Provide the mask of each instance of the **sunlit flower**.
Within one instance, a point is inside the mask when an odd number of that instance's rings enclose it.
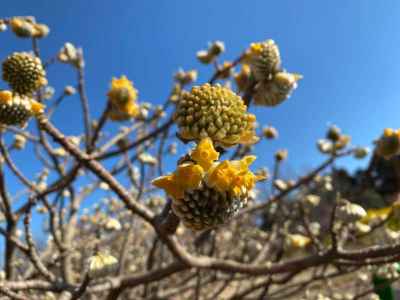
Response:
[[[137,90],[133,86],[132,82],[128,80],[126,76],[122,76],[121,78],[113,78],[112,80],[111,87],[107,95],[112,105],[111,112],[110,110],[109,117],[113,120],[120,121],[129,119],[138,116],[139,112],[139,107],[136,102],[137,98]]]
[[[400,129],[396,130],[394,130],[390,128],[385,128],[384,132],[380,138],[377,142],[376,149],[376,153],[386,159],[389,159],[394,156],[399,154],[400,152]]]
[[[249,169],[249,167],[255,159],[255,156],[246,156],[241,160],[217,162],[218,152],[215,151],[211,139],[205,138],[199,142],[197,146],[191,153],[191,159],[196,163],[188,162],[180,164],[175,172],[171,174],[157,178],[153,182],[154,185],[165,190],[168,195],[172,198],[174,211],[183,221],[186,225],[194,229],[199,230],[219,225],[224,223],[246,203],[249,193],[254,187],[256,182],[265,178],[264,176],[253,174]]]
[[[212,139],[213,143],[221,146],[228,147],[238,144],[253,144],[259,140],[255,133],[256,116],[247,112],[247,107],[241,98],[229,89],[218,84],[214,85],[204,84],[205,85],[193,87],[190,93],[184,92],[176,107],[175,120],[180,130],[179,133],[182,139],[199,141],[203,138],[208,137]]]
[[[30,117],[40,115],[44,110],[44,105],[34,100],[29,97],[16,94],[13,95],[10,91],[0,91],[0,123],[7,125],[14,125],[23,127],[26,124]]]
[[[219,152],[217,152],[214,148],[212,141],[210,138],[206,138],[201,140],[197,146],[191,153],[191,158],[198,164],[206,171],[208,171],[214,161],[218,160],[219,156]]]

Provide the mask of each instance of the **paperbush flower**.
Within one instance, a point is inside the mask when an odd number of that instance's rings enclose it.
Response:
[[[40,59],[28,53],[24,52],[16,52],[6,58],[6,59],[3,63],[3,80],[9,83],[10,86],[13,91],[20,94],[25,94],[27,95],[32,93],[41,87],[47,84],[46,74],[44,70]]]
[[[252,43],[246,54],[246,58],[245,59],[249,64],[256,80],[258,81],[262,81],[271,79],[272,75],[280,70],[281,66],[281,61],[279,49],[273,40],[270,39],[263,42],[257,43]]]
[[[24,126],[30,117],[37,115],[43,112],[44,108],[44,105],[26,96],[15,94],[14,95],[9,91],[0,91],[0,124],[9,125]]]
[[[29,38],[33,37],[38,38],[42,38],[48,35],[50,30],[48,26],[44,24],[39,24],[34,21],[34,19],[28,19],[17,17],[13,18],[12,18],[10,22],[10,26],[15,35],[21,38]]]
[[[191,159],[195,162],[191,162],[180,164],[174,173],[156,178],[153,182],[154,185],[165,190],[168,195],[172,198],[173,203],[172,207],[174,211],[182,220],[186,226],[196,230],[201,230],[217,226],[226,223],[247,202],[248,194],[253,188],[257,182],[265,177],[256,175],[249,170],[249,167],[256,158],[255,156],[246,156],[240,160],[218,162],[218,152],[216,152],[210,138],[205,138],[199,142],[195,149],[191,153]]]
[[[107,95],[111,104],[111,110],[109,114],[110,119],[117,121],[121,121],[133,118],[139,115],[139,107],[136,102],[137,98],[137,91],[134,87],[131,81],[129,81],[125,75],[120,78],[113,78],[111,83],[111,87]]]
[[[246,106],[241,98],[229,89],[218,85],[203,84],[205,85],[193,87],[190,93],[184,93],[177,104],[175,116],[175,120],[180,130],[180,134],[183,139],[198,141],[206,137],[210,137],[214,144],[229,147],[238,144],[253,144],[259,139],[255,134],[255,125],[256,117],[252,114],[248,114]]]
[[[376,149],[376,153],[386,159],[389,159],[394,156],[399,154],[400,152],[400,129],[396,130],[394,130],[390,128],[385,128],[384,132],[380,138],[377,142]]]
[[[89,270],[89,276],[92,278],[96,278],[104,276],[111,273],[112,272],[118,267],[118,260],[113,256],[106,253],[97,253],[89,258],[88,262],[89,266],[88,268]]]
[[[254,102],[256,105],[271,106],[276,106],[280,104],[285,100],[289,98],[291,94],[297,87],[297,82],[302,79],[302,75],[293,73],[283,72],[278,72],[272,76],[272,79],[259,82],[255,87]]]

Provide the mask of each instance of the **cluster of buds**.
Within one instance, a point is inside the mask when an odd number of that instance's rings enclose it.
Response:
[[[248,168],[255,159],[255,156],[246,156],[240,160],[218,162],[219,154],[214,148],[211,138],[206,138],[201,140],[194,150],[190,152],[190,160],[183,162],[179,165],[174,173],[156,178],[153,182],[154,185],[165,190],[168,195],[172,198],[172,207],[175,213],[183,222],[186,226],[195,230],[202,230],[215,227],[223,224],[230,220],[238,211],[242,207],[247,203],[249,193],[254,187],[256,182],[265,178],[252,173]]]
[[[60,62],[72,65],[76,68],[83,68],[84,66],[83,51],[81,48],[77,48],[71,43],[67,42],[59,52],[57,57]]]
[[[338,199],[338,204],[336,210],[336,217],[341,221],[345,223],[352,223],[360,220],[365,217],[367,213],[364,208],[357,204],[351,202],[345,199],[340,199],[339,201]]]
[[[250,66],[251,73],[256,83],[255,87],[254,100],[255,104],[267,106],[275,106],[281,103],[289,97],[294,89],[297,87],[297,82],[303,77],[299,74],[286,72],[282,69],[279,49],[273,40],[270,39],[263,42],[256,43],[252,43],[244,56],[243,62]]]
[[[185,71],[181,69],[174,75],[174,77],[175,81],[179,83],[182,86],[184,86],[194,82],[197,80],[197,76],[198,76],[197,70],[192,69],[194,70]]]
[[[17,126],[24,127],[29,118],[43,113],[44,106],[40,103],[32,99],[27,96],[23,96],[16,94],[14,94],[9,91],[0,91],[0,124],[9,125],[13,125]]]
[[[380,156],[386,158],[384,159],[389,159],[399,154],[400,152],[400,129],[396,130],[394,130],[390,128],[386,128],[381,136],[376,143],[376,153]]]
[[[128,80],[126,76],[122,76],[121,78],[113,78],[111,83],[111,87],[107,94],[109,100],[111,104],[111,109],[108,115],[111,120],[116,121],[122,121],[134,118],[138,116],[140,112],[139,107],[136,101],[138,93],[134,87],[132,82]]]
[[[301,234],[287,234],[285,240],[285,246],[286,250],[290,250],[303,249],[307,247],[311,243],[311,239],[308,237]]]
[[[278,134],[279,136],[277,129],[271,126],[266,126],[268,127],[263,128],[263,134],[266,139],[274,139],[278,138]]]
[[[277,151],[276,151],[275,155],[275,159],[277,162],[281,162],[287,159],[288,155],[288,150],[286,149],[281,149]]]
[[[50,30],[48,26],[40,23],[36,23],[35,18],[31,17],[13,17],[9,22],[11,29],[15,35],[21,38],[44,38],[49,34]]]
[[[255,123],[256,119],[254,115],[247,112],[247,107],[241,98],[229,89],[217,84],[216,85],[204,84],[205,85],[193,87],[190,93],[188,92],[183,93],[181,99],[177,104],[174,118],[180,130],[179,134],[183,140],[193,140],[198,141],[206,137],[210,137],[216,145],[228,147],[238,144],[252,144],[259,140],[255,133]]]
[[[109,254],[99,252],[89,258],[88,261],[88,274],[90,278],[97,278],[105,276],[115,271],[117,268],[119,264],[117,259],[113,256]]]
[[[342,134],[341,129],[334,125],[327,130],[326,137],[327,138],[318,140],[317,145],[318,148],[321,153],[326,154],[335,154],[337,151],[342,150],[348,146],[350,142],[351,138],[349,135]]]
[[[210,47],[206,50],[201,50],[197,52],[197,57],[200,62],[204,64],[209,64],[213,62],[219,55],[225,51],[225,46],[223,42],[219,41],[215,41],[208,46]]]
[[[25,148],[26,142],[27,140],[25,136],[21,134],[16,134],[14,137],[13,148],[19,150],[21,150]]]
[[[29,53],[25,52],[15,52],[4,60],[2,64],[2,74],[3,80],[9,84],[11,91],[6,90],[0,91],[0,124],[9,125],[24,126],[30,117],[43,113],[44,106],[40,103],[32,99],[32,94],[37,90],[47,84],[46,73],[43,67],[40,59]]]

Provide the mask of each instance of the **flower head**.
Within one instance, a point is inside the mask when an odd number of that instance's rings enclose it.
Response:
[[[193,162],[187,162],[179,165],[176,171],[171,174],[157,178],[152,183],[156,186],[165,190],[168,195],[172,198],[173,208],[177,215],[181,217],[185,224],[190,227],[196,229],[204,229],[224,223],[228,219],[247,201],[248,194],[254,187],[256,182],[265,178],[263,175],[256,175],[249,170],[249,167],[256,158],[255,156],[246,156],[240,160],[217,162],[219,155],[215,150],[210,138],[202,139],[190,155]]]
[[[2,65],[3,71],[3,80],[7,82],[10,86],[13,91],[23,95],[27,95],[31,94],[41,87],[47,84],[46,73],[43,67],[40,59],[26,52],[16,52],[6,58]]]
[[[263,42],[256,43],[252,43],[247,51],[245,59],[249,64],[256,80],[259,81],[269,80],[274,73],[278,72],[281,68],[281,61],[279,49],[273,40],[270,39]]]
[[[120,78],[113,78],[111,83],[111,87],[107,95],[112,106],[111,111],[109,115],[112,120],[116,120],[120,121],[135,117],[139,115],[139,107],[136,102],[138,92],[134,87],[131,81],[129,81],[125,75]]]
[[[27,96],[17,95],[19,94],[13,94],[9,91],[0,91],[0,124],[21,126],[24,126],[30,117],[38,115],[42,113],[44,109],[44,105],[34,100]]]
[[[399,154],[400,152],[400,129],[396,130],[394,130],[390,128],[386,128],[383,133],[379,140],[377,141],[376,152],[379,155],[385,158],[385,159],[389,159],[394,156]]]
[[[208,137],[212,139],[213,143],[221,146],[228,147],[238,144],[253,144],[259,140],[255,133],[255,122],[256,120],[255,115],[247,113],[247,107],[241,98],[228,88],[218,85],[203,84],[205,85],[193,87],[190,93],[183,93],[181,98],[177,104],[175,116],[175,120],[180,130],[180,135],[183,139],[199,141],[203,138]]]

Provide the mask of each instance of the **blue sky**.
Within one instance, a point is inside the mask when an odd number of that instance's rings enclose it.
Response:
[[[40,43],[43,57],[51,57],[61,48],[64,42],[69,41],[84,48],[86,63],[87,85],[93,116],[97,116],[103,108],[110,78],[124,74],[133,80],[140,93],[140,100],[161,103],[167,96],[172,83],[172,76],[181,66],[185,69],[198,68],[200,75],[198,83],[206,81],[212,69],[199,64],[195,58],[196,51],[205,48],[210,40],[221,40],[225,42],[227,51],[221,59],[233,59],[252,42],[273,38],[280,47],[284,67],[289,71],[302,73],[304,77],[298,88],[290,99],[277,108],[253,108],[261,124],[271,124],[278,128],[281,137],[276,141],[259,143],[257,150],[260,164],[270,165],[272,155],[277,148],[289,147],[289,160],[287,164],[295,171],[310,167],[322,160],[315,147],[315,141],[323,136],[329,123],[335,123],[352,136],[354,144],[371,145],[371,141],[379,135],[384,127],[399,127],[398,113],[400,109],[399,94],[396,88],[400,79],[399,51],[400,41],[400,2],[394,0],[378,1],[294,1],[290,0],[272,1],[171,1],[163,0],[129,1],[79,0],[72,1],[26,0],[22,1],[1,1],[1,16],[31,15],[50,26],[51,34]],[[77,97],[64,102],[63,113],[59,112],[55,120],[58,126],[68,133],[78,133],[81,129],[71,119],[71,111],[80,121]],[[75,75],[67,65],[49,68],[49,82],[60,92],[65,84],[74,84]],[[6,57],[11,51],[30,50],[30,41],[17,39],[9,32],[1,34],[0,59]],[[366,164],[345,159],[344,163],[352,168]]]

